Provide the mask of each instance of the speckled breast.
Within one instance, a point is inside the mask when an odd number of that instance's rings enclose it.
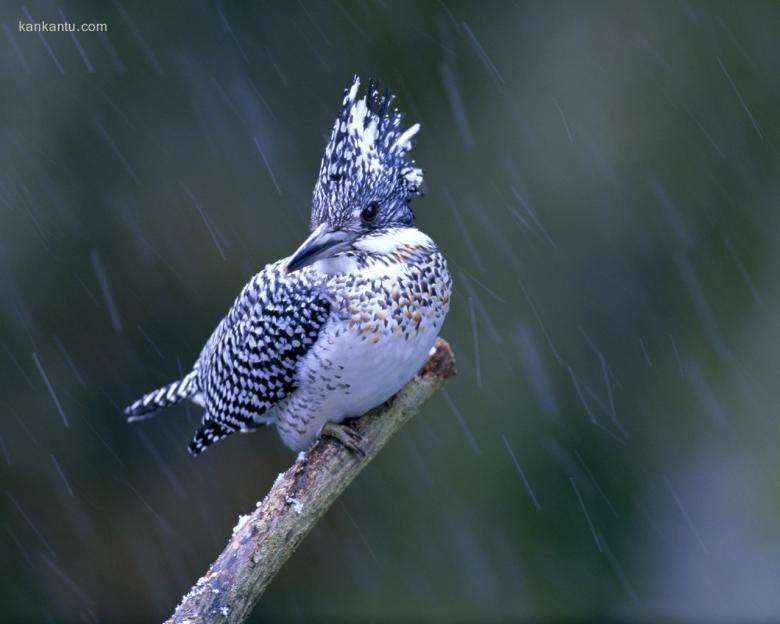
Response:
[[[393,254],[371,262],[349,273],[332,274],[326,286],[334,298],[330,320],[299,370],[300,389],[280,411],[279,431],[286,444],[292,448],[302,449],[314,440],[326,421],[340,422],[347,418],[359,416],[390,398],[415,375],[424,362],[437,337],[449,308],[451,281],[445,262],[438,250],[427,248],[424,253],[418,252],[413,262]]]
[[[352,279],[336,278],[335,282],[343,288],[344,304],[341,322],[334,324],[332,352],[341,368],[341,378],[350,386],[348,416],[358,415],[389,398],[416,373],[436,339],[449,308],[451,281],[443,257],[437,251],[425,255],[422,262],[401,264],[401,270],[394,266],[383,275],[372,276],[363,274],[351,275]]]

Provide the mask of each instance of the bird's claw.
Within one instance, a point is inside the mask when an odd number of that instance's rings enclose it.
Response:
[[[332,437],[338,440],[343,446],[359,455],[361,458],[365,458],[365,453],[359,444],[363,441],[363,437],[353,429],[348,426],[331,422],[327,422],[323,427],[320,435]]]

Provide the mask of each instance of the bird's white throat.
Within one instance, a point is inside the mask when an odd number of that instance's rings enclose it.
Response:
[[[332,257],[317,261],[313,266],[319,271],[326,274],[347,274],[359,272],[368,279],[374,277],[391,276],[408,270],[408,264],[394,254],[405,254],[434,247],[432,239],[420,230],[410,227],[394,228],[374,232],[357,240],[352,244],[355,251],[342,253]],[[360,261],[362,256],[368,261],[368,266]]]

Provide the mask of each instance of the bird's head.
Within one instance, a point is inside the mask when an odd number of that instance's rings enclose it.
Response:
[[[322,160],[314,191],[311,219],[311,234],[289,261],[288,270],[293,271],[347,250],[362,237],[369,236],[383,229],[413,226],[414,219],[408,202],[415,196],[421,194],[422,172],[407,156],[412,146],[412,139],[419,129],[419,123],[402,130],[403,115],[391,106],[395,97],[386,91],[382,95],[371,80],[365,93],[359,96],[360,80],[356,75],[351,86],[347,89]]]

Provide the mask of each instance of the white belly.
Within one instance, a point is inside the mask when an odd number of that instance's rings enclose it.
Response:
[[[327,338],[318,342],[305,359],[300,372],[301,386],[280,412],[278,426],[280,434],[285,444],[294,450],[304,450],[315,440],[326,422],[340,422],[346,419],[359,416],[389,399],[413,378],[424,362],[437,337],[440,323],[432,319],[422,323],[418,334],[407,337],[390,334],[360,335],[356,328],[336,335],[333,331],[326,332]]]
[[[422,365],[437,336],[437,329],[430,323],[419,334],[406,340],[402,337],[391,335],[381,336],[375,344],[371,338],[363,340],[356,333],[350,332],[341,336],[334,344],[332,350],[332,360],[344,367],[341,373],[343,382],[349,385],[349,393],[332,393],[322,407],[334,417],[346,418],[358,416],[387,400],[412,378]]]

